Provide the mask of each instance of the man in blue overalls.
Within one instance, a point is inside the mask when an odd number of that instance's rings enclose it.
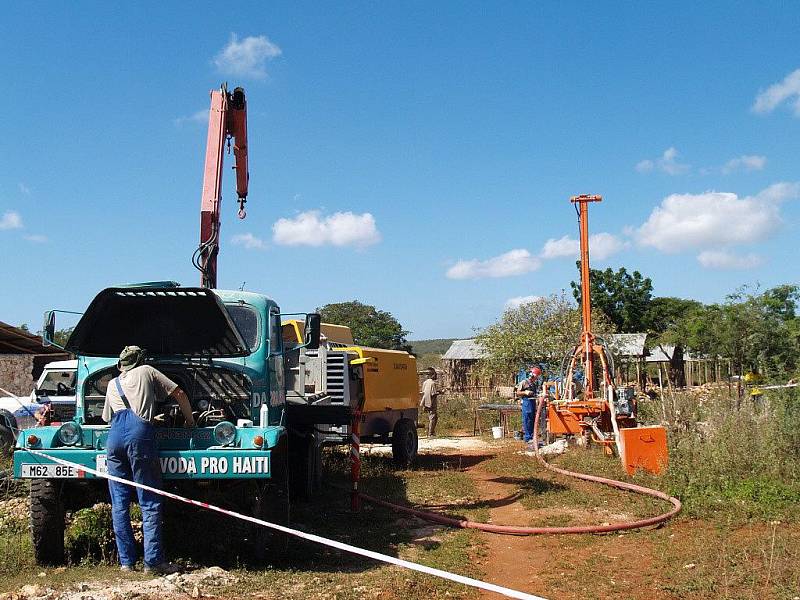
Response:
[[[176,400],[184,416],[186,425],[193,428],[194,421],[188,397],[175,383],[150,365],[143,365],[145,354],[138,346],[127,346],[122,351],[117,365],[120,371],[119,377],[112,379],[108,384],[102,418],[112,424],[106,445],[108,474],[156,488],[161,486],[161,474],[153,420],[156,404],[170,397]],[[130,517],[130,504],[136,492],[141,510],[144,541],[144,571],[162,573],[174,570],[164,559],[161,537],[161,517],[162,497],[156,493],[109,480],[109,487],[112,504],[112,519],[121,568],[124,572],[133,570],[137,559],[135,543]]]
[[[533,366],[528,374],[528,377],[519,383],[516,388],[516,397],[521,399],[522,411],[523,438],[525,442],[532,442],[534,435],[534,428],[535,408],[541,385],[540,377],[542,372],[538,366]]]

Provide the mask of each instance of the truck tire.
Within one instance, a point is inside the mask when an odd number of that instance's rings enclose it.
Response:
[[[321,449],[316,440],[316,436],[309,435],[304,437],[294,436],[290,439],[289,458],[289,472],[288,476],[291,487],[292,498],[308,501],[312,499],[319,486],[322,474],[318,472],[321,462]]]
[[[289,526],[289,507],[287,482],[278,480],[255,481],[255,491],[253,498],[252,515],[259,519],[280,525]],[[256,566],[261,566],[273,559],[279,559],[288,550],[289,536],[282,532],[260,525],[252,524],[250,536],[252,547],[251,557]]]
[[[32,541],[36,563],[40,565],[60,565],[64,563],[64,543],[65,519],[63,497],[63,482],[51,479],[32,479],[30,489],[30,517]]]
[[[418,438],[415,423],[409,419],[400,419],[395,425],[392,436],[392,448],[393,460],[396,465],[403,468],[411,466],[417,457],[418,449]]]
[[[0,456],[8,457],[12,454],[15,444],[15,437],[11,429],[1,422],[0,423]]]

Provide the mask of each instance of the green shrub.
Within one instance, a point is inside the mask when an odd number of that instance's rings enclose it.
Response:
[[[794,519],[800,516],[800,395],[795,391],[766,392],[763,406],[759,406],[746,399],[737,410],[737,402],[723,389],[702,400],[688,393],[676,394],[676,405],[681,407],[670,424],[670,466],[666,477],[671,492],[678,495],[684,502],[686,513],[696,516],[724,512],[739,518],[780,519]]]
[[[66,531],[65,549],[71,562],[96,561],[109,564],[116,561],[116,548],[112,525],[111,508],[110,504],[97,504],[92,507],[78,510],[74,513]]]

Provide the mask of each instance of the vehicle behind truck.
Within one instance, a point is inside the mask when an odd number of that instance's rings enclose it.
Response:
[[[41,423],[59,423],[70,420],[74,417],[76,404],[75,387],[77,360],[66,360],[47,363],[29,396],[8,396],[0,398],[0,454],[11,454],[19,431],[33,427]]]

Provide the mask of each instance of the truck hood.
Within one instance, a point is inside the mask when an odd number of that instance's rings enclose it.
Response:
[[[221,358],[247,356],[247,346],[220,299],[211,290],[202,288],[150,287],[119,287],[105,289],[96,296],[76,326],[65,347],[68,352],[91,357],[115,357],[125,346],[136,345],[146,350],[148,356],[179,356]]]

